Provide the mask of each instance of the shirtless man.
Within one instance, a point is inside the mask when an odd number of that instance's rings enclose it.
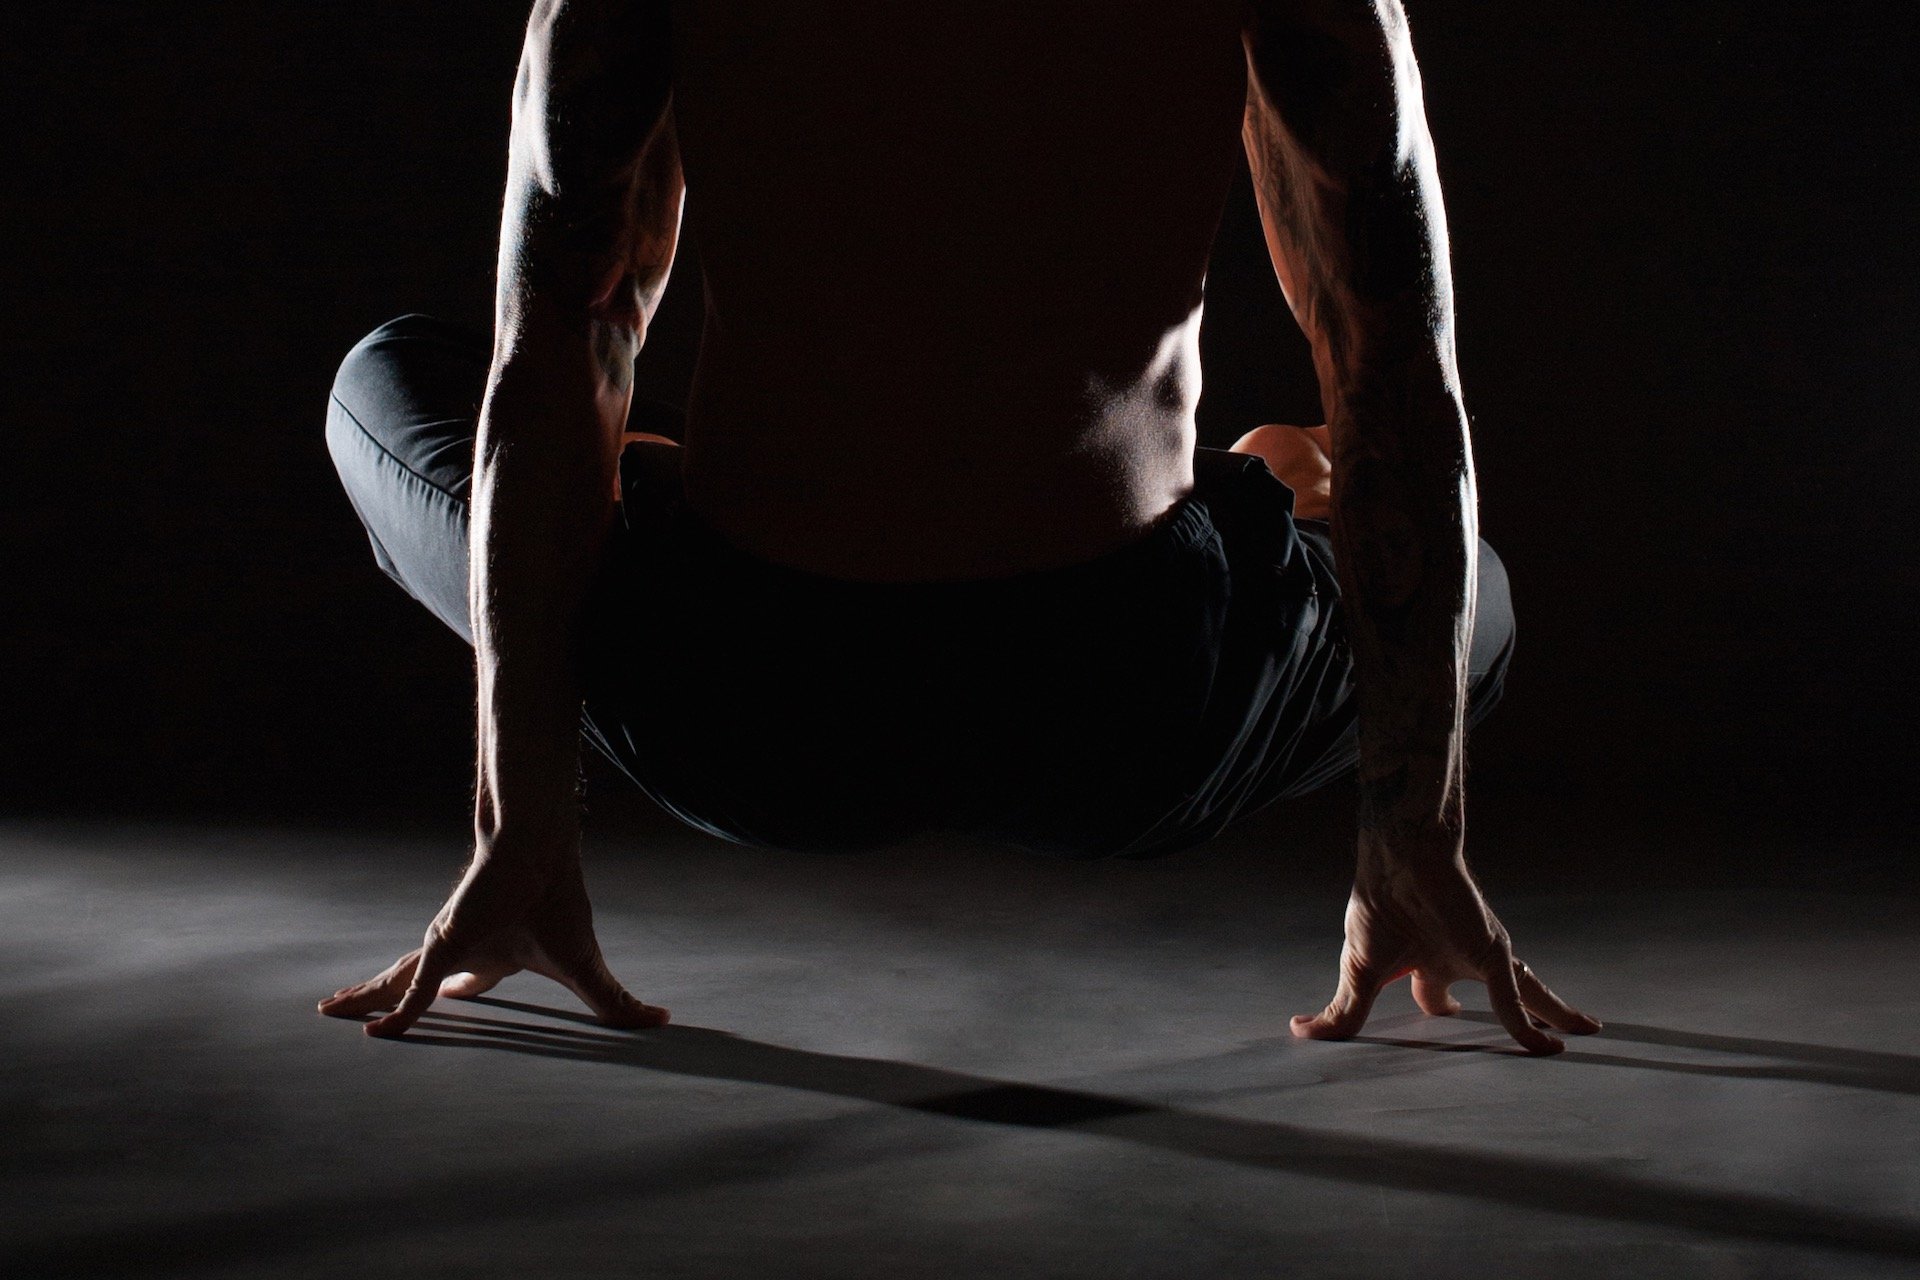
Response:
[[[404,1034],[438,996],[470,996],[525,968],[566,984],[608,1025],[643,1028],[667,1021],[613,978],[596,942],[579,861],[578,758],[583,700],[588,737],[668,808],[703,829],[772,846],[872,844],[935,825],[1077,856],[1158,854],[1196,843],[1241,813],[1359,767],[1359,858],[1336,996],[1291,1026],[1303,1038],[1351,1037],[1385,984],[1407,974],[1426,1013],[1456,1013],[1452,982],[1482,980],[1505,1029],[1530,1053],[1600,1026],[1553,995],[1517,956],[1463,861],[1462,738],[1497,689],[1511,635],[1503,575],[1478,536],[1468,430],[1455,365],[1447,238],[1418,76],[1399,0],[1076,0],[1048,5],[540,0],[518,74],[492,354],[421,316],[388,324],[355,349],[336,386],[328,440],[384,568],[476,646],[479,743],[474,857],[417,950],[319,1006],[382,1037]],[[1328,426],[1259,428],[1229,451],[1195,449],[1199,322],[1209,247],[1243,146],[1278,278],[1314,352]],[[625,438],[635,358],[666,283],[689,198],[706,268],[707,322],[681,449],[658,437]]]

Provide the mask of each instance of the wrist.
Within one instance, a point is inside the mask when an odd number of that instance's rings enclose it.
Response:
[[[533,812],[518,807],[510,820],[496,806],[477,805],[474,828],[475,859],[536,867],[543,870],[562,868],[579,859],[580,827],[577,803],[570,797],[564,806]]]
[[[1357,845],[1358,860],[1362,867],[1386,868],[1440,866],[1460,862],[1464,857],[1464,824],[1452,821],[1431,819],[1390,823],[1366,822],[1361,823]]]

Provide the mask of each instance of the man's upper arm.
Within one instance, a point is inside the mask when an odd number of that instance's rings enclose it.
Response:
[[[532,12],[516,84],[500,262],[500,321],[504,331],[517,328],[531,304],[643,331],[663,289],[676,246],[684,188],[672,122],[669,5],[665,0],[541,0]]]
[[[1384,329],[1416,324],[1441,348],[1450,343],[1450,287],[1445,267],[1445,228],[1411,43],[1400,0],[1255,0],[1245,38],[1250,78],[1244,137],[1270,249],[1290,303],[1324,363],[1347,364]]]

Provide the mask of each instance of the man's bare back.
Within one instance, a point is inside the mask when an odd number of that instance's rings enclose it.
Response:
[[[1134,0],[1050,6],[1042,19],[1031,4],[906,5],[862,3],[676,7],[674,118],[688,189],[687,217],[706,268],[708,318],[688,426],[685,482],[690,505],[733,542],[763,557],[836,576],[882,580],[994,577],[1091,559],[1138,536],[1191,489],[1201,293],[1211,241],[1240,152],[1246,78],[1239,5]]]

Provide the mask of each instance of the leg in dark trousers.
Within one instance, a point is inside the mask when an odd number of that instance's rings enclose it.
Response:
[[[380,326],[354,347],[342,363],[329,402],[326,439],[345,491],[366,529],[379,566],[433,614],[471,644],[468,599],[468,541],[469,497],[480,406],[490,363],[490,340],[484,332],[421,315],[406,315]]]

